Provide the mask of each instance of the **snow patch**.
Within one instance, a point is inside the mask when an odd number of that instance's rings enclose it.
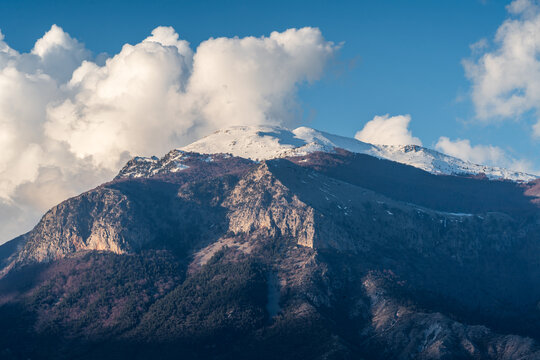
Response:
[[[169,171],[172,172],[176,172],[184,170],[189,168],[189,166],[183,164],[178,162],[175,163],[176,166],[170,169]]]

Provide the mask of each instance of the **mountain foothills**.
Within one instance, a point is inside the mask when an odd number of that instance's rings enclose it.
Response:
[[[238,127],[219,131],[184,148],[173,150],[161,159],[137,157],[128,162],[115,179],[51,208],[32,231],[0,246],[0,359],[168,359],[540,359],[540,182],[535,176],[469,163],[419,146],[379,146],[303,128],[291,131],[272,127]]]

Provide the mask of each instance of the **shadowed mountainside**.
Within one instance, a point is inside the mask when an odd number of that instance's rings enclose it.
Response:
[[[161,358],[199,358],[338,359],[443,358],[538,359],[540,281],[540,219],[531,184],[436,175],[398,163],[343,151],[256,162],[224,155],[206,155],[174,151],[162,159],[132,159],[115,180],[66,201],[50,210],[31,232],[0,247],[4,269],[0,281],[0,356],[7,359],[38,359],[147,358],[158,353]]]

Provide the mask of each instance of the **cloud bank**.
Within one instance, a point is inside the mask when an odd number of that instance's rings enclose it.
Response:
[[[162,154],[224,126],[244,124],[251,125],[265,124],[294,125],[302,114],[295,97],[298,85],[319,80],[326,64],[339,48],[331,42],[326,41],[318,28],[289,29],[283,32],[273,32],[268,37],[212,38],[201,43],[195,51],[170,27],[158,27],[146,39],[135,45],[125,44],[119,53],[109,58],[100,67],[85,46],[54,24],[29,53],[20,53],[10,47],[0,32],[0,168],[0,243],[31,228],[45,210],[62,200],[112,178],[127,159],[134,155]]]
[[[364,126],[362,130],[358,131],[355,135],[355,138],[361,141],[374,144],[397,145],[423,145],[419,138],[413,137],[411,132],[408,128],[411,119],[411,115],[399,115],[390,117],[389,114],[382,116],[376,116]]]
[[[477,117],[482,120],[487,121],[506,119],[515,119],[529,112],[533,112],[537,119],[532,131],[535,136],[540,136],[540,7],[536,1],[528,0],[515,0],[507,6],[509,17],[497,30],[491,50],[485,40],[481,41],[473,46],[473,58],[462,61],[466,74],[472,84],[472,99],[475,106]]]

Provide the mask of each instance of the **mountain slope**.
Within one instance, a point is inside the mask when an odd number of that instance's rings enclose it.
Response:
[[[483,174],[490,179],[505,179],[517,181],[532,181],[538,176],[495,167],[474,164],[420,146],[410,145],[395,146],[389,145],[376,145],[364,143],[355,139],[330,134],[305,127],[289,130],[281,127],[259,126],[240,126],[220,130],[202,139],[182,148],[182,150],[206,154],[229,153],[236,156],[260,160],[291,156],[305,155],[316,151],[331,152],[336,148],[340,148],[352,152],[365,154],[410,165],[435,174],[458,175],[476,175]]]
[[[210,358],[233,359],[332,359],[449,358],[532,359],[539,358],[540,313],[538,309],[540,270],[540,218],[533,185],[453,176],[438,176],[410,166],[357,153],[334,149],[330,152],[309,152],[304,155],[257,162],[228,155],[207,155],[174,150],[161,159],[132,159],[113,181],[66,201],[49,211],[34,230],[0,252],[5,253],[7,266],[0,281],[0,346],[2,358],[147,358],[158,353],[161,358]]]

